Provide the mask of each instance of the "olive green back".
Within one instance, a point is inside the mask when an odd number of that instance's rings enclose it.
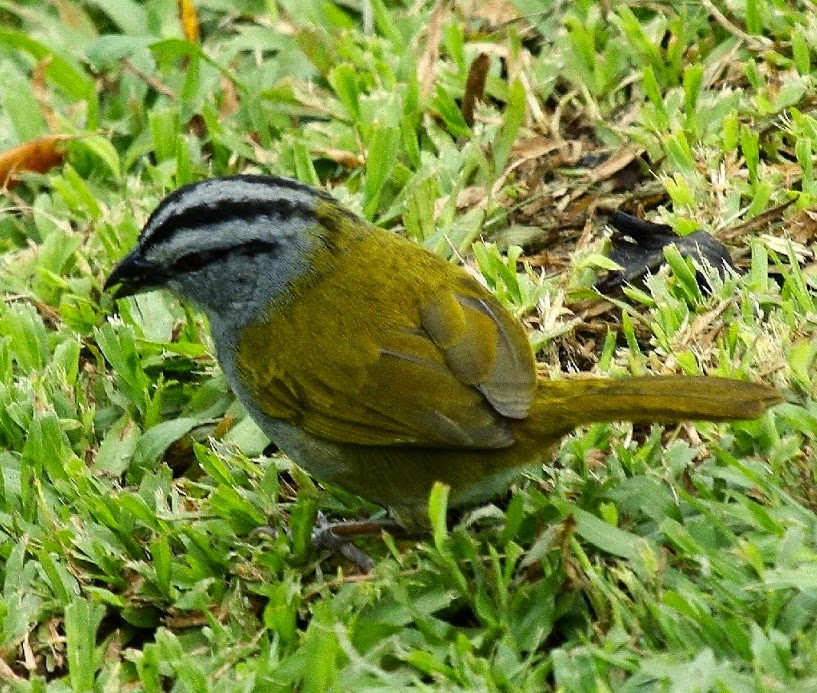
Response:
[[[319,223],[313,230],[323,241],[311,265],[322,269],[300,277],[272,304],[264,319],[245,329],[239,341],[237,373],[268,416],[297,424],[310,434],[329,441],[371,446],[394,445],[465,448],[502,448],[514,443],[507,418],[525,418],[532,403],[536,384],[534,358],[522,328],[486,289],[462,270],[395,235],[347,216],[331,203],[321,201],[316,212]]]

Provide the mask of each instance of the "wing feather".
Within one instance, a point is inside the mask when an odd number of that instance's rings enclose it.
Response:
[[[390,445],[465,448],[503,448],[514,443],[507,418],[525,417],[532,401],[535,381],[534,360],[524,332],[490,294],[465,273],[412,246],[408,253],[403,245],[409,242],[377,229],[356,243],[356,263],[344,265],[344,286],[355,287],[354,294],[340,292],[331,272],[322,277],[307,277],[262,321],[245,329],[238,348],[237,370],[243,384],[251,390],[261,409],[272,417],[295,423],[314,436],[342,443],[377,446]],[[409,271],[426,273],[427,280],[410,285],[403,282],[377,282],[375,278]],[[376,271],[363,260],[371,257],[377,259]],[[338,252],[324,260],[331,266]]]

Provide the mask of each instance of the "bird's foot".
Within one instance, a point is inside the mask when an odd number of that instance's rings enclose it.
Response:
[[[402,526],[392,519],[375,519],[337,522],[333,523],[329,522],[322,513],[318,513],[316,524],[311,536],[312,545],[339,553],[355,564],[364,574],[372,571],[375,564],[371,557],[352,543],[348,538],[377,534],[384,530],[401,537],[404,533]]]

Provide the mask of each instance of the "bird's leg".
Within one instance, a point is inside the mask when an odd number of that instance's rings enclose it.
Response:
[[[358,566],[362,572],[369,573],[374,567],[374,561],[363,551],[349,541],[350,537],[378,534],[384,530],[401,537],[405,535],[403,527],[394,520],[385,518],[353,521],[344,521],[333,523],[328,522],[323,514],[319,512],[316,521],[316,525],[311,536],[311,541],[314,546],[328,549],[333,552],[338,552]]]

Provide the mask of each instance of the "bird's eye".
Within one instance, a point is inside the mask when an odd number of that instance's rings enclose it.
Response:
[[[179,271],[184,272],[194,271],[200,269],[205,263],[205,259],[203,255],[198,253],[190,253],[183,256],[174,263],[174,268]]]

